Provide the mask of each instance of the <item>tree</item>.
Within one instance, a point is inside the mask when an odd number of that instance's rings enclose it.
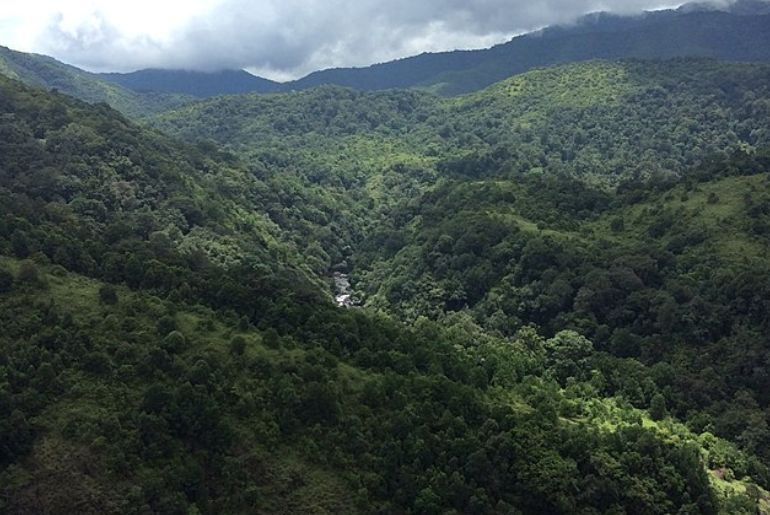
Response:
[[[664,397],[661,393],[656,393],[652,398],[650,403],[649,412],[652,419],[657,421],[664,419],[667,415],[666,402]]]
[[[42,283],[37,266],[31,261],[24,261],[20,266],[16,278],[19,283],[23,283],[35,286],[41,285]]]
[[[420,491],[415,500],[414,504],[415,512],[428,515],[431,514],[438,514],[442,513],[442,500],[434,491],[431,487],[427,487]]]
[[[28,257],[30,253],[28,237],[27,237],[26,233],[19,231],[15,231],[11,236],[11,247],[13,252],[16,257],[23,258]]]
[[[268,328],[262,335],[262,341],[267,347],[272,349],[276,349],[280,347],[281,338],[277,332],[274,328]]]
[[[176,320],[171,316],[167,315],[159,319],[156,325],[156,330],[158,335],[164,336],[176,330],[177,328]]]
[[[241,355],[244,353],[246,346],[246,341],[244,337],[239,335],[233,337],[230,342],[230,350],[231,354],[236,355]]]
[[[593,344],[586,338],[572,330],[564,330],[545,342],[546,362],[547,367],[557,380],[564,385],[568,377],[587,378],[589,370],[588,359],[593,351]]]
[[[186,338],[180,331],[175,330],[168,333],[168,335],[164,338],[163,343],[163,347],[167,352],[172,353],[177,353],[181,351],[185,346],[186,342]]]
[[[99,290],[99,299],[102,304],[107,305],[114,305],[118,303],[118,297],[116,289],[110,285],[102,285]]]
[[[13,287],[14,278],[11,272],[4,268],[0,268],[0,293],[5,293],[11,291]]]

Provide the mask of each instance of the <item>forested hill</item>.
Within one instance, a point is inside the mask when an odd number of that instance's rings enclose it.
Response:
[[[415,91],[363,92],[327,86],[309,91],[268,97],[253,95],[214,99],[159,116],[152,121],[161,129],[188,139],[209,138],[257,165],[307,200],[284,212],[284,227],[301,226],[306,238],[331,254],[344,255],[352,269],[353,284],[366,309],[388,313],[411,325],[427,318],[449,324],[460,318],[498,337],[514,337],[527,324],[552,337],[566,330],[589,335],[593,345],[607,359],[604,379],[635,406],[662,406],[693,430],[727,438],[767,463],[767,378],[759,364],[769,359],[764,339],[767,329],[768,269],[761,252],[766,242],[767,146],[770,141],[770,66],[726,63],[703,59],[677,59],[668,61],[587,62],[527,72],[465,97],[446,99]],[[314,235],[325,236],[329,222],[350,232],[334,232],[342,239],[332,247]]]
[[[3,166],[3,208],[23,213],[34,212],[35,217],[23,217],[13,248],[27,254],[43,251],[55,262],[81,273],[107,274],[134,284],[161,282],[155,286],[170,287],[183,279],[174,275],[174,267],[192,265],[204,270],[211,266],[229,268],[261,262],[266,276],[279,277],[284,269],[296,286],[302,287],[300,276],[314,277],[310,270],[302,271],[305,261],[296,257],[296,251],[264,209],[274,193],[232,156],[207,148],[182,145],[161,134],[140,128],[106,105],[91,106],[58,93],[46,93],[0,77],[3,94],[0,103],[5,110]],[[40,228],[26,232],[29,223]],[[13,223],[5,228],[16,234]]]
[[[138,92],[156,92],[189,95],[196,97],[206,97],[254,92],[265,93],[276,92],[285,89],[282,84],[255,76],[243,70],[226,70],[215,72],[200,72],[180,70],[147,69],[129,73],[107,73],[99,74],[100,78]]]
[[[768,378],[763,364],[769,357],[767,343],[770,269],[765,254],[770,233],[770,152],[764,150],[715,158],[677,178],[628,181],[613,192],[556,176],[456,178],[404,206],[391,217],[399,221],[361,245],[353,282],[366,305],[412,320],[424,316],[439,320],[452,313],[463,312],[492,333],[512,334],[523,324],[532,324],[547,335],[570,328],[588,336],[598,349],[651,366],[656,380],[667,384],[666,405],[691,427],[741,441],[743,447],[764,455],[770,435],[765,421],[770,403]],[[645,375],[626,369],[631,391],[643,383]]]
[[[366,90],[421,87],[446,95],[455,95],[478,90],[505,78],[537,67],[596,59],[642,58],[655,59],[690,56],[708,57],[739,61],[770,61],[770,13],[767,2],[740,1],[725,10],[716,10],[704,4],[684,6],[678,10],[653,11],[639,16],[590,15],[572,26],[557,26],[517,37],[507,43],[483,50],[448,52],[422,55],[362,68],[335,69],[319,71],[286,86],[299,89],[325,84],[333,84]]]
[[[164,131],[187,140],[213,142],[237,154],[255,168],[276,199],[265,206],[272,219],[299,245],[307,245],[306,256],[320,274],[336,265],[352,262],[362,240],[376,236],[385,250],[399,245],[400,237],[392,228],[405,220],[392,211],[398,206],[420,201],[421,195],[446,179],[491,180],[530,174],[569,176],[595,184],[615,186],[625,181],[652,177],[664,185],[717,150],[726,153],[770,144],[768,101],[770,97],[770,67],[763,65],[729,64],[707,60],[689,59],[660,62],[590,62],[534,71],[509,79],[480,92],[457,99],[443,99],[426,93],[411,91],[363,92],[327,86],[304,92],[266,96],[253,94],[206,100],[149,120]]]
[[[448,308],[445,316],[404,324],[374,310],[336,310],[318,280],[325,243],[344,239],[343,223],[359,229],[355,216],[341,221],[305,205],[320,199],[333,205],[337,198],[324,187],[349,188],[353,205],[367,210],[376,196],[393,210],[381,212],[395,237],[413,215],[400,203],[427,196],[424,167],[432,166],[448,144],[437,138],[427,158],[413,159],[405,150],[403,163],[388,163],[381,183],[356,192],[351,188],[366,181],[386,139],[376,127],[409,134],[394,111],[421,122],[462,107],[440,104],[433,114],[418,107],[434,98],[413,93],[368,96],[332,88],[306,94],[305,134],[333,135],[372,153],[337,176],[312,176],[313,168],[281,178],[299,166],[279,147],[246,162],[207,143],[191,147],[135,125],[104,105],[91,105],[0,78],[0,394],[0,511],[12,513],[580,513],[752,513],[767,508],[770,482],[761,414],[766,399],[752,389],[760,374],[728,389],[714,407],[698,396],[693,413],[683,411],[677,363],[641,362],[633,351],[609,351],[603,333],[594,330],[597,345],[574,330],[522,325],[513,333],[485,330],[470,311]],[[374,108],[349,100],[346,117],[321,110],[313,95],[375,102]],[[764,162],[721,162],[703,179],[738,176]],[[655,285],[655,269],[642,257],[626,260],[646,286]],[[700,307],[683,284],[669,293],[676,302],[692,301],[695,314]],[[315,236],[315,253],[300,252],[294,241],[307,233]],[[749,325],[763,317],[751,304],[735,305]],[[386,182],[403,173],[413,190],[390,189]],[[728,413],[718,402],[740,387]],[[628,272],[617,275],[625,288],[638,284]],[[388,252],[413,244],[406,233]],[[350,258],[364,262],[363,250],[347,249]],[[414,127],[415,145],[426,131],[429,125]],[[765,210],[752,202],[761,230]],[[761,175],[751,175],[753,187],[762,189]],[[636,230],[630,212],[624,216],[629,230]],[[443,193],[422,200],[426,208]],[[695,332],[705,340],[718,333]],[[302,159],[318,158],[309,149]]]
[[[712,150],[723,152],[766,145],[770,139],[767,99],[770,95],[770,67],[764,65],[732,64],[700,59],[684,59],[660,62],[636,61],[582,63],[533,71],[506,80],[478,93],[453,100],[413,91],[363,92],[327,86],[309,91],[267,96],[246,95],[213,99],[156,116],[150,121],[163,130],[189,140],[211,140],[269,169],[290,169],[305,183],[341,188],[364,188],[376,203],[403,195],[392,195],[395,181],[434,181],[437,175],[475,177],[513,173],[562,173],[610,184],[635,176],[675,175],[696,164]]]
[[[302,90],[322,85],[335,85],[362,90],[381,90],[395,88],[418,88],[449,96],[477,91],[506,78],[535,68],[597,59],[703,57],[746,62],[770,62],[770,2],[743,0],[722,7],[706,4],[687,4],[676,10],[654,11],[634,16],[624,16],[601,13],[589,15],[570,25],[555,26],[517,37],[508,42],[488,49],[424,54],[366,67],[321,70],[295,81],[280,83],[254,76],[242,70],[228,70],[211,73],[177,70],[151,69],[127,73],[91,74],[40,56],[2,50],[6,71],[0,64],[0,73],[7,73],[8,66],[22,80],[50,88],[54,87],[87,101],[104,101],[127,114],[138,115],[160,111],[183,101],[185,96],[204,97],[252,92],[263,93]]]
[[[131,117],[138,117],[177,107],[192,99],[176,93],[172,94],[152,92],[137,92],[114,83],[104,80],[97,75],[60,62],[48,56],[19,52],[0,46],[0,75],[21,81],[30,85],[47,89],[55,89],[63,93],[90,103],[103,102]]]

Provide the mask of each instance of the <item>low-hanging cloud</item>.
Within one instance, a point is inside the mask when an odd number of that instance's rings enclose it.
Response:
[[[633,13],[673,5],[662,0],[548,0],[537,2],[525,0],[346,0],[222,0],[205,12],[194,16],[162,38],[123,33],[115,27],[110,19],[98,10],[74,27],[62,28],[61,19],[53,18],[39,40],[41,49],[74,64],[97,70],[129,70],[148,67],[157,67],[214,71],[227,68],[248,68],[276,78],[296,77],[317,69],[342,66],[359,66],[423,52],[488,46],[507,39],[515,34],[552,24],[571,22],[586,13],[603,10],[621,13]]]

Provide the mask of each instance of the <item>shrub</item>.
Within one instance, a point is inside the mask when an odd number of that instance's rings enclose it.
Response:
[[[241,355],[244,353],[246,346],[246,341],[244,337],[240,336],[236,336],[231,339],[230,344],[230,350],[231,354],[236,355]]]
[[[31,261],[24,261],[20,266],[16,278],[17,282],[33,286],[44,286],[45,282],[40,275],[37,266]]]
[[[180,331],[174,330],[169,333],[163,340],[163,347],[167,352],[174,353],[181,351],[184,347],[186,343],[186,338]]]
[[[112,286],[109,285],[105,285],[99,288],[99,299],[102,304],[107,305],[114,305],[118,303],[118,297],[116,289]]]
[[[13,287],[14,278],[11,272],[4,268],[0,268],[0,293],[3,293],[11,291]]]

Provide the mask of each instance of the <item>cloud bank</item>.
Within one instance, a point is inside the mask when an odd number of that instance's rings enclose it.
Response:
[[[97,1],[85,2],[77,16],[53,10],[34,41],[35,49],[76,65],[99,71],[125,71],[149,67],[209,70],[244,68],[278,79],[294,78],[314,70],[332,67],[366,65],[422,52],[484,47],[507,40],[514,35],[552,24],[570,22],[587,13],[601,10],[619,13],[635,13],[679,4],[658,0],[547,0],[536,2],[529,0],[329,0],[207,0],[159,3],[165,11],[157,13],[151,2],[140,1],[134,12],[118,15]],[[132,15],[136,17],[134,25],[127,23]],[[142,30],[145,24],[153,30]]]

